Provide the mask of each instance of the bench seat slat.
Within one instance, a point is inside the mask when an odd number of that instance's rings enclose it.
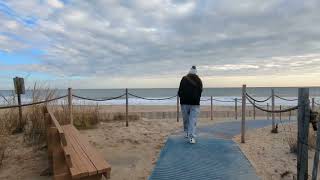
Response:
[[[80,134],[78,130],[73,126],[70,126],[70,129],[74,132],[72,133],[76,134],[77,140],[89,158],[98,171],[98,173],[102,173],[106,176],[109,176],[110,175],[111,167],[104,159],[104,157],[96,150],[89,144],[89,142],[88,138]],[[109,177],[105,177],[107,178]]]
[[[92,163],[88,156],[87,156],[85,151],[83,150],[81,146],[77,140],[77,138],[78,134],[75,134],[71,129],[72,126],[70,125],[64,125],[63,128],[68,139],[72,145],[73,149],[75,150],[76,154],[79,158],[81,160],[80,163],[81,163],[80,165],[84,167],[87,171],[89,175],[94,175],[98,174],[98,170],[96,168]]]
[[[86,155],[86,154],[78,143],[75,139],[73,132],[69,129],[71,125],[64,125],[62,127],[65,133],[66,138],[68,142],[68,146],[66,148],[65,146],[66,152],[70,151],[70,156],[69,156],[72,162],[73,167],[73,173],[71,170],[71,173],[72,177],[76,178],[86,176],[92,175],[96,175],[98,172]]]

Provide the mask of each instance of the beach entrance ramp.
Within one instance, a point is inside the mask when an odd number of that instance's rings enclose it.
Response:
[[[189,144],[187,139],[183,137],[182,133],[170,136],[161,152],[156,165],[149,179],[150,180],[212,180],[216,179],[227,180],[254,180],[259,179],[249,161],[242,152],[237,144],[230,139],[240,133],[240,121],[234,121],[232,122],[225,122],[212,125],[203,126],[198,128],[199,131],[196,144]],[[252,129],[265,127],[270,125],[270,121],[266,120],[254,120],[246,122],[246,129]],[[284,123],[289,123],[289,121],[284,121]]]
[[[235,143],[231,140],[217,139],[210,137],[199,137],[196,144],[189,144],[183,136],[170,136],[164,148],[161,153],[155,168],[148,180],[209,180],[217,179],[230,180],[254,180],[258,179],[252,166]]]

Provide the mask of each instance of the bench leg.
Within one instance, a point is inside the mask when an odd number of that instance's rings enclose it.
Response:
[[[51,166],[53,170],[53,179],[56,180],[70,180],[72,179],[67,166],[65,159],[63,150],[61,146],[60,137],[56,128],[52,127],[51,126],[48,130],[49,135],[48,148],[48,152],[51,156],[50,158],[49,156],[49,161],[51,161]]]

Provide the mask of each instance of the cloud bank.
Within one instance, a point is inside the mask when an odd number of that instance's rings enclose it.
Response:
[[[16,1],[11,0],[0,3],[0,51],[7,53],[13,53],[30,49],[38,49],[43,52],[39,58],[42,62],[30,65],[1,65],[0,70],[10,71],[14,70],[48,74],[59,79],[65,79],[83,78],[89,80],[99,79],[103,77],[110,80],[131,78],[136,80],[150,78],[157,79],[168,78],[175,81],[188,71],[189,67],[194,64],[198,66],[200,74],[206,78],[221,77],[262,76],[266,74],[285,76],[315,73],[320,70],[320,23],[320,2],[316,0],[301,1],[297,0],[272,0],[268,1],[258,0],[245,0],[240,2],[228,0],[204,0],[200,1],[188,0],[138,0],[134,1],[118,0],[71,1],[51,0],[42,1],[36,0]],[[163,82],[164,86],[176,85],[172,82]]]

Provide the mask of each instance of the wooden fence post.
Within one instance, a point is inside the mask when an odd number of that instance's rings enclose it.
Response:
[[[315,98],[312,98],[312,109],[314,112],[315,108]]]
[[[279,114],[280,118],[280,122],[282,119],[282,113],[281,112]],[[282,110],[282,106],[280,105],[279,109],[280,107],[280,111]]]
[[[245,123],[246,113],[245,115],[246,109],[246,85],[243,85],[242,90],[242,115],[241,130],[241,143],[245,143]]]
[[[72,98],[72,88],[68,88],[68,102],[69,116],[69,123],[73,125],[73,113]]]
[[[18,133],[22,132],[24,127],[24,122],[22,122],[23,120],[22,108],[21,104],[22,106],[21,99],[21,94],[25,94],[25,90],[24,79],[19,77],[14,77],[16,78],[13,78],[15,90],[16,95],[17,93],[18,102],[19,108],[18,106],[19,116],[19,123],[18,127],[15,131]]]
[[[268,111],[267,113],[267,120],[269,120],[269,117],[270,113]],[[267,110],[269,110],[269,103],[267,103]]]
[[[271,108],[273,112],[275,109],[275,95],[274,97],[275,93],[274,95],[274,89],[271,89],[272,103],[272,107]],[[274,131],[275,129],[275,113],[270,114],[272,115],[272,129],[273,131],[271,132],[276,132]]]
[[[19,113],[19,127],[18,132],[22,132],[23,126],[22,117],[23,115],[22,114],[22,110],[21,103],[22,105],[21,100],[21,94],[17,93],[19,94],[17,94],[18,100],[19,109],[18,107]]]
[[[238,117],[238,113],[237,110],[238,112],[237,108],[238,109],[237,105],[238,107],[237,103],[238,99],[236,97],[235,99],[235,118],[237,121]]]
[[[128,102],[129,104],[128,99],[128,90],[127,87],[125,91],[126,95],[126,127],[130,126],[129,125],[128,120]]]
[[[298,180],[307,180],[308,178],[308,136],[309,132],[310,112],[309,88],[299,88],[298,112],[298,130],[297,145],[298,149],[297,168],[297,176]]]
[[[317,134],[316,149],[317,149],[319,150],[315,150],[314,160],[313,167],[312,176],[312,180],[317,180],[318,166],[319,161],[319,157],[320,141],[320,124],[318,121],[317,126]]]
[[[275,109],[275,102],[274,93],[274,89],[271,89],[271,110],[274,111]],[[274,131],[276,127],[275,122],[276,116],[275,118],[275,113],[271,113],[272,119],[272,129],[273,131],[271,132],[276,132]]]
[[[255,121],[256,117],[256,110],[255,106],[256,102],[254,101],[252,102],[254,103],[253,110],[253,118]]]
[[[211,95],[211,120],[213,120],[213,97]]]
[[[177,122],[179,122],[179,112],[180,114],[179,109],[179,96],[177,96]]]

